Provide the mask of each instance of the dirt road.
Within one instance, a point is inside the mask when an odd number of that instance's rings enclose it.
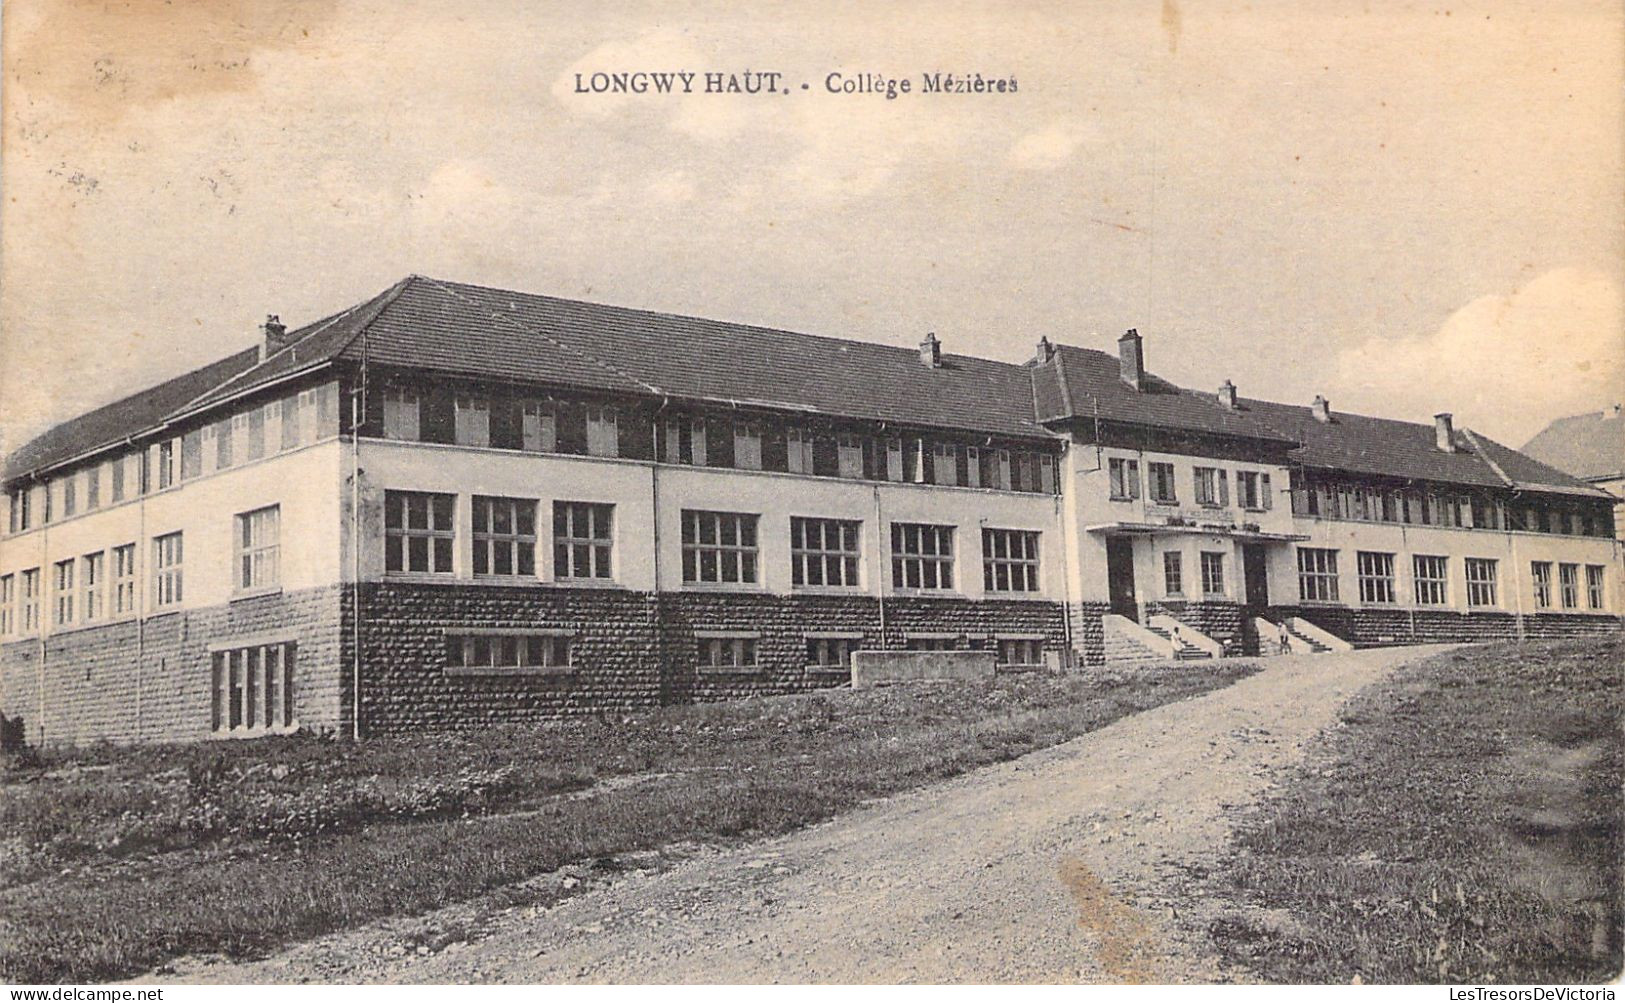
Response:
[[[624,876],[546,909],[516,909],[494,917],[468,942],[412,947],[414,927],[445,922],[445,916],[405,920],[322,939],[260,963],[241,966],[183,963],[164,981],[607,982],[946,982],[1209,981],[1224,978],[1202,942],[1181,935],[1177,916],[1214,908],[1180,897],[1186,867],[1213,861],[1228,835],[1227,815],[1251,803],[1356,691],[1403,662],[1438,649],[1411,648],[1271,659],[1264,671],[1225,689],[1130,717],[1058,747],[875,804],[806,831],[741,848],[697,853],[675,867]]]

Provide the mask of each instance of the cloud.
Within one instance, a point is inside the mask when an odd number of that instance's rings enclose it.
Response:
[[[1019,169],[1044,171],[1053,170],[1068,160],[1076,149],[1088,138],[1084,131],[1071,124],[1058,123],[1040,131],[1025,135],[1012,146],[1008,156],[1009,163]]]
[[[1461,423],[1516,447],[1555,417],[1600,408],[1619,399],[1625,386],[1625,296],[1618,282],[1601,272],[1566,268],[1546,272],[1510,294],[1481,296],[1456,311],[1433,334],[1405,339],[1371,339],[1338,355],[1334,390],[1360,409],[1423,421],[1435,411],[1451,410]]]

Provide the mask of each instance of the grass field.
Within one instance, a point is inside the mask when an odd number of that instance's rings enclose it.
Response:
[[[1209,929],[1229,961],[1269,982],[1567,983],[1609,981],[1620,972],[1622,833],[1625,798],[1621,731],[1625,642],[1615,639],[1479,647],[1447,653],[1403,669],[1392,680],[1357,697],[1303,768],[1241,826],[1234,858],[1209,880],[1213,892],[1253,905]]]
[[[823,693],[656,711],[613,720],[346,744],[307,737],[131,750],[105,749],[14,758],[0,779],[0,979],[23,982],[100,980],[135,973],[185,953],[219,952],[236,958],[385,916],[417,913],[480,895],[565,866],[689,841],[716,842],[780,833],[824,819],[862,802],[1056,744],[1133,713],[1212,690],[1256,671],[1255,665],[1230,661],[1105,672],[1070,678],[1023,676],[994,681]]]

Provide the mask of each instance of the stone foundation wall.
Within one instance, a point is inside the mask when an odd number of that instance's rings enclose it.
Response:
[[[1518,614],[1501,611],[1472,612],[1311,606],[1272,606],[1265,618],[1278,623],[1282,618],[1298,616],[1360,647],[1410,644],[1518,640],[1520,635]],[[1545,639],[1618,632],[1625,628],[1625,620],[1617,616],[1550,612],[1522,615],[1522,638]]]
[[[1256,647],[1251,647],[1247,632],[1243,628],[1243,607],[1233,602],[1161,600],[1146,603],[1144,616],[1148,621],[1150,616],[1161,614],[1170,616],[1222,644],[1226,655],[1256,654]]]
[[[130,620],[60,632],[46,638],[15,641],[0,646],[0,712],[29,744],[72,744],[188,741],[209,737],[211,726],[211,645],[226,644],[237,638],[284,636],[297,642],[294,681],[295,714],[301,727],[321,732],[339,730],[347,719],[340,665],[343,648],[340,635],[347,599],[336,586],[246,598],[228,604],[149,617],[143,624]]]

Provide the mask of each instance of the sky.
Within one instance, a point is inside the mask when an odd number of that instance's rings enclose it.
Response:
[[[1625,21],[1618,3],[1207,2],[642,4],[269,0],[7,0],[0,60],[0,449],[14,448],[53,423],[254,343],[267,312],[297,326],[369,297],[409,273],[905,346],[935,331],[947,351],[1024,362],[1039,337],[1106,350],[1130,326],[1144,335],[1149,369],[1201,390],[1231,378],[1243,394],[1414,420],[1453,410],[1458,423],[1517,446],[1555,417],[1604,408],[1625,396]],[[575,94],[575,75],[639,70],[782,73],[785,93],[746,95]],[[1014,93],[920,94],[920,76],[937,71],[1017,81]],[[828,73],[911,79],[909,95],[829,94]]]

